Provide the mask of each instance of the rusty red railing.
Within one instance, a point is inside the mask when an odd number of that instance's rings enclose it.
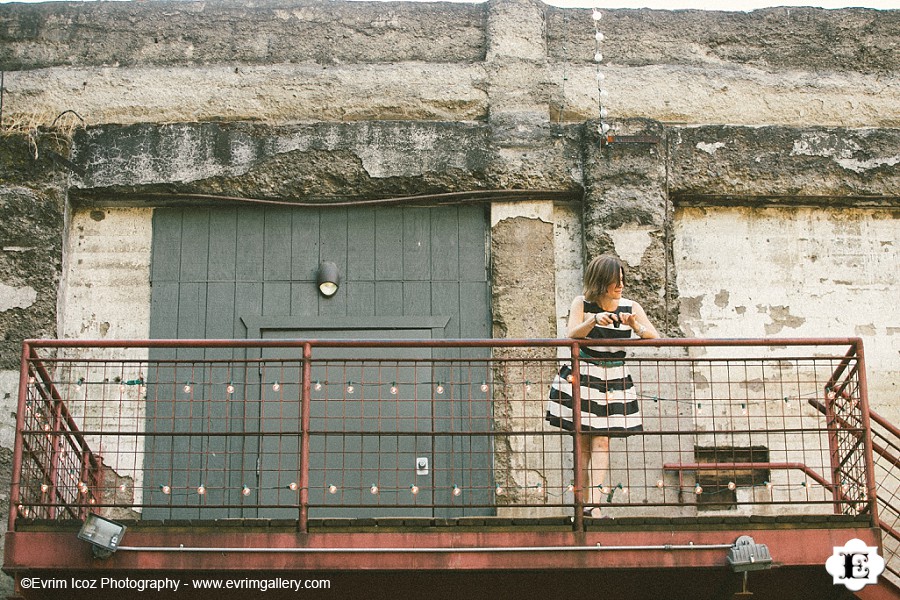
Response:
[[[875,471],[862,346],[858,339],[830,339],[617,341],[606,344],[627,353],[614,367],[629,371],[643,429],[609,438],[609,469],[587,469],[579,412],[574,410],[575,432],[553,427],[544,420],[549,386],[563,365],[579,365],[580,340],[430,340],[426,341],[196,340],[113,341],[33,340],[24,343],[9,525],[13,531],[20,519],[77,520],[90,511],[120,519],[290,519],[304,532],[312,518],[523,516],[571,515],[574,528],[584,526],[583,508],[599,508],[606,515],[787,514],[867,514],[878,524]],[[572,406],[590,402],[575,385]]]

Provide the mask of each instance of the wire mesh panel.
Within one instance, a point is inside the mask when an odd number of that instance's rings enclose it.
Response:
[[[321,341],[273,340],[252,342],[154,342],[165,351],[148,353],[148,344],[132,357],[113,344],[74,345],[28,358],[29,376],[24,377],[14,504],[20,518],[78,519],[89,509],[118,518],[163,519],[379,517],[578,516],[581,506],[612,516],[674,516],[729,512],[740,514],[863,513],[873,511],[866,408],[860,362],[854,352],[832,352],[834,343],[772,349],[769,342],[735,344],[669,340],[629,345],[624,360],[601,368],[628,376],[598,380],[573,375],[577,360],[556,357],[556,348],[574,341]],[[612,381],[627,381],[631,427],[593,434],[579,421],[568,427],[548,416],[550,388],[568,377],[572,396],[562,402],[573,416],[611,407]],[[879,463],[878,474],[896,492],[895,464]],[[896,440],[879,443],[896,448]]]
[[[874,475],[878,491],[878,514],[883,533],[883,553],[886,563],[885,575],[896,585],[900,584],[900,430],[873,413],[872,431],[874,454]]]

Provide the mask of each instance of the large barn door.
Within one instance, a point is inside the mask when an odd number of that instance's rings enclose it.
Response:
[[[342,331],[341,336],[364,337],[363,333],[340,329],[348,320],[422,318],[443,318],[441,338],[490,338],[490,295],[487,274],[487,224],[484,209],[478,205],[429,208],[294,209],[278,207],[204,208],[163,208],[155,210],[152,261],[151,338],[243,339],[255,335],[246,325],[254,319],[280,319],[287,324],[310,318],[323,325],[317,332]],[[174,496],[158,497],[162,485],[190,491],[203,484],[211,502],[241,505],[248,472],[268,454],[264,435],[151,437],[145,457],[145,478],[152,503],[169,507],[161,511],[145,510],[145,518],[197,518],[197,510]],[[148,406],[148,431],[172,425],[184,432],[241,430],[266,426],[265,383],[251,371],[205,374],[206,385],[193,385],[183,393],[180,382],[200,381],[194,366],[175,369],[165,377],[179,383],[172,387],[170,402],[157,388],[152,391],[157,400]],[[465,456],[465,484],[473,489],[490,489],[491,441],[486,435],[470,440],[461,436],[436,439],[437,451],[447,456]],[[489,398],[483,397],[475,407],[470,396],[463,405],[442,404],[438,409],[448,414],[440,421],[456,427],[490,428]],[[189,359],[214,364],[217,359],[246,358],[245,353],[222,349],[153,350],[152,359]],[[323,261],[337,263],[343,282],[334,297],[322,298],[315,285],[318,265]],[[259,332],[263,336],[310,338],[308,332],[286,328]],[[418,335],[408,328],[386,326],[377,336],[391,338]],[[444,481],[434,481],[435,487],[447,487],[458,478],[453,465],[446,465]],[[464,359],[458,350],[436,349],[431,359]],[[243,507],[215,516],[250,517],[260,513]],[[224,400],[216,386],[229,384],[236,390]]]

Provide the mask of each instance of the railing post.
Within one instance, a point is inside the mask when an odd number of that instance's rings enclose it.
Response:
[[[832,495],[834,499],[834,514],[842,514],[843,491],[841,477],[838,436],[838,429],[839,423],[834,409],[834,405],[836,397],[831,385],[825,387],[824,406],[825,410],[831,472],[831,479]]]
[[[854,342],[856,347],[858,380],[862,423],[864,435],[866,485],[867,491],[866,499],[869,505],[869,510],[872,517],[872,523],[875,528],[879,526],[878,508],[876,494],[876,485],[874,469],[874,457],[870,413],[868,397],[865,356],[862,339],[858,339]]]
[[[579,359],[580,345],[574,341],[571,346],[571,357],[572,371],[571,375],[573,427],[574,432],[573,447],[574,456],[573,461],[575,482],[573,486],[574,492],[574,515],[573,526],[576,531],[584,530],[584,498],[585,490],[583,486],[584,479],[583,472],[585,467],[582,463],[582,451],[583,441],[581,431],[580,365]]]
[[[50,463],[49,472],[48,495],[51,501],[51,506],[48,507],[48,515],[50,519],[55,519],[57,507],[54,502],[57,497],[59,474],[60,449],[62,425],[62,402],[58,401],[52,405],[52,434]]]
[[[14,531],[18,512],[18,506],[21,495],[21,478],[22,474],[24,417],[26,408],[29,371],[29,359],[31,352],[31,346],[24,341],[21,359],[15,434],[13,457],[8,527],[8,531]]]
[[[303,365],[301,403],[301,445],[300,468],[300,512],[298,526],[299,532],[308,533],[309,487],[310,478],[309,471],[310,442],[309,435],[310,428],[311,362],[311,344],[307,341],[303,346]]]

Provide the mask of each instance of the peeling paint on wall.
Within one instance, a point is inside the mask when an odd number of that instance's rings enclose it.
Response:
[[[868,157],[859,144],[853,140],[849,140],[836,134],[817,132],[802,135],[801,139],[795,141],[790,156],[818,156],[832,159],[836,163],[845,169],[860,173],[880,167],[897,165],[900,161],[900,155],[894,155],[879,157]]]
[[[786,306],[770,306],[768,307],[760,307],[762,312],[768,312],[772,322],[765,325],[765,329],[766,335],[773,335],[781,332],[786,328],[797,329],[805,323],[806,319],[802,317],[795,316],[790,313],[790,307]]]
[[[606,231],[613,242],[616,254],[629,265],[634,267],[640,265],[645,252],[653,241],[652,232],[657,229],[654,227],[626,225],[615,229]]]
[[[900,312],[896,307],[897,267],[900,263],[895,210],[836,208],[773,208],[755,209],[737,208],[680,208],[676,210],[674,254],[680,294],[680,324],[687,335],[707,338],[805,337],[862,337],[866,352],[870,399],[874,407],[888,418],[897,419],[896,394],[900,381],[897,356],[900,349]]]
[[[707,143],[699,142],[695,145],[698,149],[711,155],[715,154],[716,150],[717,150],[726,146],[727,145],[723,142]]]
[[[34,304],[37,297],[37,293],[35,289],[27,286],[23,287],[13,287],[0,282],[0,312],[4,312],[11,309],[18,308],[27,308]]]

